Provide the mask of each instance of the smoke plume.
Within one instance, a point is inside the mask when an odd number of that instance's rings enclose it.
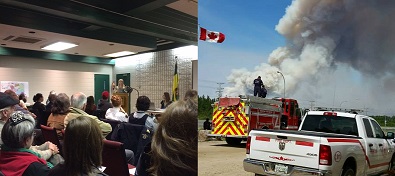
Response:
[[[263,63],[255,68],[253,72],[242,69],[233,70],[231,74],[228,78],[228,82],[235,86],[225,88],[224,95],[231,96],[236,96],[242,94],[251,94],[253,87],[253,81],[256,77],[261,76],[266,88],[270,91],[282,95],[283,87],[283,78],[277,71],[283,72],[286,82],[285,89],[289,98],[298,88],[299,83],[307,80],[311,81],[323,77],[319,75],[336,69],[338,64],[345,64],[361,73],[365,78],[382,80],[378,83],[382,85],[384,89],[391,90],[395,84],[395,33],[395,22],[392,21],[395,16],[395,1],[385,0],[294,0],[275,28],[277,32],[284,36],[287,40],[287,45],[273,50],[268,59],[268,63]]]

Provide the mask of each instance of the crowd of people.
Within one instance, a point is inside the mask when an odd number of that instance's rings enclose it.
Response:
[[[63,175],[67,176],[82,175],[107,175],[99,170],[102,163],[103,140],[114,130],[110,124],[98,116],[97,111],[105,112],[103,118],[111,120],[143,126],[150,130],[153,134],[152,138],[149,143],[143,146],[143,152],[138,156],[129,156],[127,151],[126,157],[136,158],[136,175],[197,175],[197,90],[188,90],[183,99],[171,102],[169,93],[165,92],[163,96],[163,103],[160,107],[165,109],[159,118],[147,112],[152,101],[146,96],[139,96],[136,101],[137,111],[129,114],[122,108],[122,98],[113,94],[109,100],[110,92],[104,91],[99,102],[96,106],[93,96],[86,96],[82,91],[69,96],[64,93],[57,93],[51,91],[45,105],[43,95],[39,93],[33,96],[34,106],[25,107],[26,96],[17,94],[11,90],[0,93],[0,175]],[[36,140],[41,131],[40,125],[44,125],[55,129],[62,146],[62,154],[59,150],[59,146],[47,141]],[[121,86],[115,89],[122,90]]]

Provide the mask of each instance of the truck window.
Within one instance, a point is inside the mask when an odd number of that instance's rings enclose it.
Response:
[[[288,112],[289,106],[289,102],[285,102],[286,106],[285,107],[285,112]]]
[[[376,138],[384,138],[384,133],[379,125],[376,121],[371,120],[375,135]]]
[[[333,133],[350,135],[354,135],[358,136],[358,131],[356,127],[356,122],[354,118],[345,117],[337,116],[312,115],[311,115],[307,115],[304,122],[303,123],[301,130],[312,131],[322,132]]]
[[[367,137],[373,138],[374,136],[373,137],[373,132],[370,124],[368,119],[364,118],[363,117],[363,121],[365,128],[365,130],[367,134]]]
[[[295,105],[294,101],[291,101],[290,106],[290,116],[294,116],[295,114]]]

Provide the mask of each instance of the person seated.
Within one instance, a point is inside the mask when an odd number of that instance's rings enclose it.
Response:
[[[92,96],[88,96],[87,99],[87,104],[85,110],[85,112],[91,115],[95,115],[94,114],[96,110],[96,107],[94,97]]]
[[[162,99],[164,99],[160,102],[161,106],[161,109],[164,109],[172,103],[172,101],[170,99],[170,94],[168,92],[164,92],[163,96],[162,94]]]
[[[59,93],[61,94],[58,94],[54,102],[51,112],[52,112],[49,117],[47,121],[47,126],[55,128],[59,139],[62,140],[63,138],[62,130],[64,129],[64,120],[70,111],[70,100],[68,96],[64,93]]]
[[[81,92],[80,92],[73,94],[71,97],[71,104],[70,113],[65,117],[64,122],[65,127],[67,126],[68,122],[75,118],[80,117],[78,116],[84,115],[89,117],[93,119],[98,123],[101,130],[102,130],[102,134],[104,138],[105,137],[112,131],[112,129],[111,125],[100,120],[99,119],[98,117],[94,116],[88,114],[84,111],[86,106],[87,98],[85,94]]]
[[[39,123],[36,123],[36,128],[39,129],[39,125],[42,123],[45,110],[45,105],[42,103],[44,99],[43,95],[41,93],[37,93],[37,94],[33,96],[33,101],[34,103],[32,107],[31,112],[32,112],[37,116],[36,119],[36,121]]]
[[[109,96],[109,92],[107,91],[103,91],[102,94],[102,99],[100,99],[98,106],[97,105],[98,109],[99,109],[103,112],[105,112],[103,113],[107,112],[108,109],[113,107],[113,106],[108,100]]]
[[[158,175],[189,175],[193,176],[197,175],[197,138],[198,136],[196,128],[197,124],[197,117],[198,113],[197,109],[192,101],[187,101],[181,100],[171,104],[162,115],[157,131],[154,134],[151,144],[146,145],[144,151],[141,155],[136,168],[135,176]]]
[[[3,142],[0,153],[0,171],[5,175],[19,175],[28,176],[47,175],[51,167],[53,167],[51,164],[40,158],[39,154],[29,149],[33,142],[35,134],[34,131],[35,123],[34,119],[31,115],[22,113],[24,112],[17,111],[12,114],[9,119],[4,126],[1,133],[1,137]]]
[[[111,98],[112,105],[114,106],[113,108],[109,108],[106,112],[105,117],[107,119],[119,121],[124,122],[128,122],[129,119],[127,114],[123,108],[121,107],[122,101],[121,97],[117,95],[113,95]]]
[[[154,117],[150,116],[151,115],[146,114],[146,112],[149,108],[151,103],[150,99],[146,96],[141,96],[137,98],[136,103],[137,112],[131,114],[129,118],[129,123],[140,125],[144,125],[151,130],[156,131],[157,126],[157,122],[156,124],[155,121]]]
[[[107,174],[101,172],[98,168],[102,166],[102,161],[103,139],[101,130],[99,126],[96,121],[91,118],[87,116],[82,115],[78,117],[71,120],[68,124],[65,131],[64,143],[63,147],[64,151],[64,156],[65,160],[64,163],[59,164],[50,171],[49,176],[70,176],[85,175],[102,176],[106,176]]]

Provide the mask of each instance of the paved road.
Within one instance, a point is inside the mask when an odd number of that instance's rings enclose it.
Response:
[[[239,176],[252,176],[255,174],[251,173],[245,172],[243,168],[243,159],[246,157],[245,152],[245,142],[236,147],[232,147],[227,145],[225,141],[206,141],[198,143],[198,176],[222,176],[220,175],[228,176],[232,175]]]

